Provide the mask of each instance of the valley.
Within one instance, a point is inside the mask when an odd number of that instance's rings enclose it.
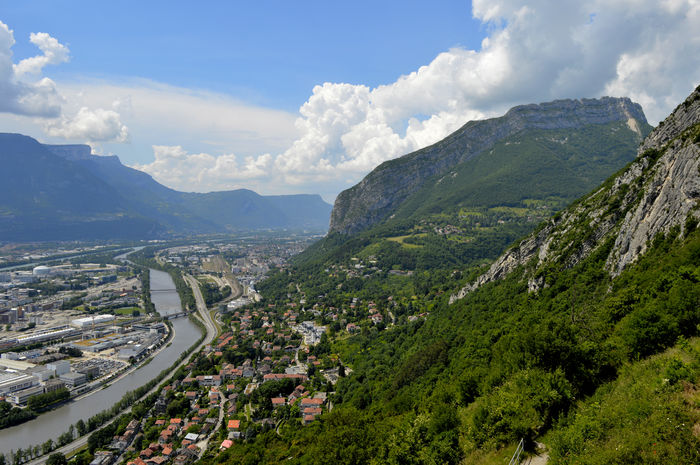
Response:
[[[130,268],[163,270],[172,277],[181,308],[203,331],[202,349],[191,353],[130,402],[128,410],[114,412],[77,440],[88,448],[61,448],[74,462],[175,463],[503,463],[522,444],[527,461],[553,463],[693,463],[698,457],[696,396],[699,313],[697,200],[700,88],[653,132],[639,115],[640,125],[607,121],[574,128],[522,130],[496,140],[441,172],[425,176],[412,193],[398,195],[382,213],[356,211],[339,219],[350,195],[366,198],[359,186],[338,197],[327,236],[276,232],[144,242],[128,258]],[[87,250],[109,263],[127,247],[124,243]],[[515,111],[519,121],[541,121],[543,105]],[[40,453],[33,448],[11,452],[7,460],[23,464]],[[7,263],[31,259],[33,250],[20,249]],[[80,313],[92,307],[84,296],[70,303]],[[395,162],[397,167],[426,155],[422,151]],[[153,305],[145,293],[137,306],[146,312]],[[643,433],[629,430],[644,417]],[[141,278],[143,289],[159,291]]]

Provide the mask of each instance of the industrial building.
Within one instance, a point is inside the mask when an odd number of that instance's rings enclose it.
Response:
[[[38,380],[33,376],[22,373],[8,373],[4,374],[0,374],[0,395],[9,395],[14,392],[23,390],[39,384]]]
[[[115,320],[115,316],[113,315],[101,314],[88,317],[80,318],[72,320],[71,323],[74,326],[81,329],[88,328],[93,327],[91,326],[109,322]]]

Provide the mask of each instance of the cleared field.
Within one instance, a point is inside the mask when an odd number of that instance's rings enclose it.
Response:
[[[386,239],[390,241],[398,243],[404,247],[409,248],[420,248],[424,246],[416,244],[405,243],[404,240],[410,237],[425,237],[428,233],[421,233],[419,234],[409,235],[390,237]]]

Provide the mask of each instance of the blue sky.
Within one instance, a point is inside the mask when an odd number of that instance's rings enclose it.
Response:
[[[437,54],[455,46],[477,48],[486,33],[480,22],[472,19],[470,1],[400,2],[355,1],[351,3],[322,1],[216,2],[129,1],[109,2],[82,1],[66,2],[32,0],[5,4],[0,19],[13,29],[17,43],[13,49],[17,60],[35,55],[36,47],[25,39],[31,32],[46,31],[68,46],[71,52],[70,62],[51,69],[52,80],[99,78],[140,77],[180,87],[202,89],[229,94],[252,103],[294,112],[306,101],[313,86],[325,82],[345,82],[375,86],[389,82],[431,61]]]
[[[146,171],[161,183],[180,190],[203,192],[247,187],[263,194],[318,193],[331,203],[339,191],[354,184],[378,164],[436,142],[470,120],[501,115],[514,105],[564,98],[626,96],[641,104],[652,125],[664,117],[700,82],[700,3],[695,0],[505,0],[378,2],[291,2],[35,1],[5,2],[0,13],[0,131],[25,133],[47,143],[89,143],[97,155],[118,154],[124,164]]]

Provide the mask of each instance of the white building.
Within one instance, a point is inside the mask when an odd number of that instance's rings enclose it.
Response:
[[[56,376],[60,376],[69,372],[71,367],[70,362],[65,360],[61,360],[59,361],[55,361],[51,363],[46,364],[46,366],[49,370],[53,370],[55,372]]]
[[[39,384],[39,381],[33,376],[25,374],[15,373],[10,374],[0,374],[0,395],[8,395],[14,392],[23,390]]]
[[[18,391],[16,391],[11,394],[7,396],[7,400],[16,405],[22,405],[26,403],[30,397],[40,394],[44,392],[43,386],[37,385]]]
[[[91,326],[106,323],[114,320],[116,316],[112,315],[95,315],[93,316],[75,319],[71,321],[72,325],[78,328],[90,328]]]

